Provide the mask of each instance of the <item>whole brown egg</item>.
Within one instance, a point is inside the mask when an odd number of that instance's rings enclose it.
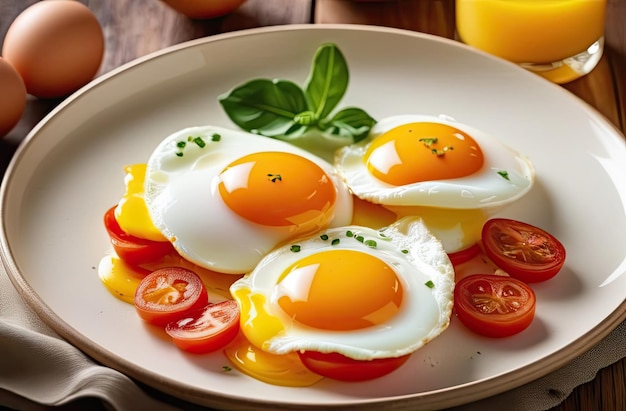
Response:
[[[104,35],[98,20],[88,7],[77,1],[69,0],[45,0],[36,3],[24,10],[13,22],[7,31],[2,50],[2,55],[20,74],[29,93],[37,97],[50,98],[66,96],[86,84],[93,79],[100,67],[104,52]]]
[[[19,121],[25,109],[27,93],[23,81],[16,71],[7,61],[0,57],[0,136],[7,134]]]

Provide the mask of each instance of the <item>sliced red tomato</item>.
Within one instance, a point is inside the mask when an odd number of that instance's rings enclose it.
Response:
[[[189,313],[178,320],[167,324],[165,330],[172,338],[174,343],[181,349],[188,352],[201,354],[214,351],[224,347],[237,336],[239,329],[239,308],[237,303],[232,300],[228,300],[215,304],[210,304],[203,308]]]
[[[478,244],[474,244],[474,245],[462,250],[448,254],[449,259],[454,266],[461,264],[470,260],[476,256],[480,253],[480,248]]]
[[[329,378],[337,380],[354,382],[370,380],[381,377],[397,369],[407,361],[411,354],[394,358],[387,358],[368,360],[355,360],[338,353],[324,353],[312,351],[298,352],[302,362],[310,371]]]
[[[562,243],[552,235],[544,230],[526,223],[509,219],[497,218],[486,221],[482,231],[482,242],[485,254],[499,267],[512,276],[528,283],[544,281],[553,277],[558,273],[564,264],[566,256],[566,252]]]
[[[481,274],[475,274],[464,278],[456,284],[454,294],[454,306],[457,317],[465,326],[477,333],[490,337],[507,337],[518,333],[525,329],[532,323],[535,314],[536,300],[534,291],[525,283],[517,279],[505,276]]]
[[[190,270],[178,267],[168,267],[154,271],[141,280],[136,290],[134,300],[136,311],[143,320],[155,325],[164,326],[185,316],[192,311],[205,307],[208,303],[208,296],[207,291],[199,276]]]
[[[162,258],[169,253],[174,252],[174,248],[170,242],[160,242],[139,238],[128,234],[123,231],[116,220],[114,213],[116,206],[108,209],[104,216],[104,224],[115,252],[119,258],[132,265],[137,265],[156,261]]]

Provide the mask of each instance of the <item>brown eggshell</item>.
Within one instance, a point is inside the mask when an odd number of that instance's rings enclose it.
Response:
[[[66,96],[92,80],[100,67],[104,52],[104,36],[98,20],[88,7],[77,1],[69,0],[45,0],[34,4],[23,11],[13,22],[7,31],[1,55],[13,65],[20,74],[29,93],[38,97],[49,98]]]
[[[0,57],[0,136],[3,136],[13,129],[20,119],[25,109],[27,94],[25,86],[21,78],[17,72],[7,61]]]
[[[177,11],[191,18],[198,19],[209,19],[225,15],[233,11],[243,4],[247,0],[161,0],[165,3]]]

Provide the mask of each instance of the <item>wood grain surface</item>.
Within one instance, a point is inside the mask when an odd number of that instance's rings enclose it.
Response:
[[[157,0],[82,0],[96,15],[104,30],[106,45],[105,56],[99,75],[136,58],[181,42],[218,33],[263,26],[302,23],[326,24],[331,23],[365,24],[387,26],[418,31],[454,39],[454,0],[407,0],[359,2],[346,0],[249,0],[234,13],[214,20],[190,20]],[[563,87],[593,106],[624,133],[626,125],[626,0],[608,0],[605,53],[596,69],[590,74]],[[586,410],[626,410],[626,358],[599,372],[595,379],[579,387],[553,410],[561,411]],[[0,171],[4,170],[14,150],[34,125],[62,100],[43,100],[29,97],[26,111],[18,125],[0,141]],[[14,18],[36,0],[0,0],[0,43]]]

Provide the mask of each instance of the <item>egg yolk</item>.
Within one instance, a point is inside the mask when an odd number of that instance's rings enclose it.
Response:
[[[135,164],[125,168],[126,175],[124,180],[126,189],[123,197],[118,204],[115,210],[115,217],[122,230],[128,234],[136,237],[156,241],[166,242],[167,240],[153,223],[148,211],[144,198],[144,186],[146,170],[146,164]]]
[[[466,133],[449,125],[431,122],[417,122],[399,126],[390,130],[373,140],[366,151],[364,161],[369,172],[375,177],[382,181],[392,185],[398,186],[427,181],[457,178],[469,175],[479,170],[483,165],[484,160],[482,151],[474,139]]]
[[[351,222],[352,225],[369,227],[375,229],[381,229],[393,223],[398,219],[397,215],[380,204],[376,204],[359,198],[355,196],[353,198],[353,216]]]
[[[252,377],[270,384],[283,386],[298,387],[310,386],[321,380],[323,377],[309,370],[302,363],[297,353],[294,352],[282,355],[277,355],[266,352],[249,343],[244,336],[240,334],[224,350],[225,355],[239,370]]]
[[[188,269],[199,275],[211,296],[218,296],[223,299],[231,298],[229,288],[240,276],[218,273],[198,266],[186,260],[175,252],[161,260],[136,266],[129,265],[115,255],[108,255],[102,258],[98,267],[98,273],[100,280],[109,292],[117,298],[130,304],[134,304],[134,296],[141,279],[151,272],[162,268],[173,267],[179,267]]]
[[[392,211],[396,215],[398,219],[408,216],[420,216],[429,228],[445,246],[453,246],[450,242],[454,239],[455,248],[446,248],[446,252],[458,252],[475,244],[480,240],[482,227],[488,218],[487,210],[481,209],[462,209],[454,210],[431,207],[409,206],[384,206],[388,211]]]
[[[246,219],[255,223],[268,226],[292,226],[295,233],[307,233],[326,226],[332,217],[337,194],[334,184],[326,173],[315,163],[303,157],[294,154],[281,152],[259,152],[241,158],[228,165],[220,175],[219,192],[224,202],[233,212]]]
[[[384,323],[397,313],[402,301],[403,289],[394,269],[377,257],[356,250],[330,250],[314,254],[303,258],[288,268],[282,275],[277,286],[277,303],[287,315],[302,324],[320,329],[345,331],[360,329]]]
[[[130,304],[134,304],[134,298],[135,292],[141,280],[147,273],[139,270],[127,264],[116,256],[105,256],[100,262],[98,269],[98,273],[100,280],[112,295],[121,300]]]
[[[399,219],[408,216],[420,216],[427,226],[439,239],[448,253],[461,251],[474,245],[480,240],[482,227],[489,217],[488,211],[481,209],[449,209],[420,206],[395,206],[376,204],[355,197],[352,224],[378,229],[388,226]]]

